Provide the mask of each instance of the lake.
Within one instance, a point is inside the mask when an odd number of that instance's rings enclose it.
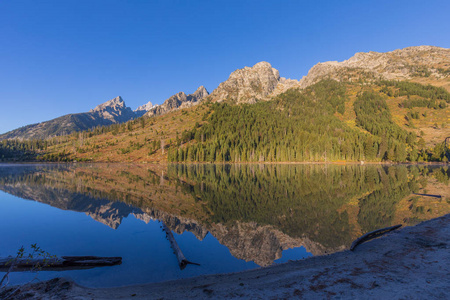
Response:
[[[164,281],[200,275],[240,271],[348,249],[354,239],[369,231],[397,224],[408,226],[450,213],[449,167],[440,165],[412,165],[236,164],[153,165],[149,164],[0,164],[0,257],[14,256],[22,245],[29,250],[32,243],[53,255],[64,256],[86,255],[123,257],[122,265],[64,272],[41,271],[37,274],[40,280],[61,276],[70,277],[80,284],[91,287],[105,287]],[[170,244],[161,228],[164,223],[172,232],[186,259],[201,265],[189,265],[181,271]],[[27,282],[36,276],[28,271],[11,274],[11,284]],[[416,194],[442,195],[441,199]]]

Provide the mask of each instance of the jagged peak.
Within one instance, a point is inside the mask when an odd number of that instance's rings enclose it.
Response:
[[[280,79],[280,75],[278,70],[272,67],[272,66],[269,62],[263,61],[257,63],[251,68],[255,70],[262,69],[271,70],[276,79],[278,80]]]
[[[238,69],[231,73],[228,79],[220,84],[212,93],[211,96],[212,101],[219,102],[226,100],[236,101],[234,103],[254,103],[259,100],[267,100],[271,98],[273,92],[278,93],[286,89],[280,86],[279,90],[277,87],[281,79],[278,69],[273,68],[271,64],[265,61],[257,62],[253,67],[245,67],[241,69]],[[289,86],[292,84],[289,81]],[[283,82],[287,82],[285,79]]]
[[[197,88],[196,92],[199,91],[207,91],[206,88],[202,85]]]
[[[118,96],[101,104],[90,110],[90,112],[94,112],[103,110],[109,107],[114,108],[122,108],[127,106],[121,96]]]
[[[135,111],[135,112],[142,111],[148,111],[155,107],[155,104],[154,106],[150,100],[149,102],[145,104],[138,107]]]
[[[202,85],[203,86],[198,87],[196,91],[192,94],[190,94],[194,96],[201,95],[202,95],[202,97],[208,96],[209,94],[209,93],[206,88]]]
[[[182,91],[175,94],[170,97],[163,102],[163,104],[154,107],[145,114],[148,116],[161,115],[173,110],[184,108],[194,105],[198,104],[201,100],[210,95],[204,86],[200,86],[194,93],[187,95]]]
[[[280,79],[279,71],[277,69],[273,68],[271,64],[265,61],[262,61],[257,63],[252,67],[247,67],[247,66],[241,69],[238,69],[231,73],[228,80],[239,77],[246,77],[250,75],[250,74],[254,74],[258,76],[270,74],[274,74],[273,75],[277,81],[278,80]]]

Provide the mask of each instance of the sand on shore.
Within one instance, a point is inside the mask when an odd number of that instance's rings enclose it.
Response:
[[[88,288],[80,286],[68,279],[59,278],[39,283],[22,286],[8,299],[132,299],[241,298],[264,299],[296,298],[317,299],[331,298],[388,299],[450,299],[450,214],[412,227],[407,227],[358,246],[354,252],[345,251],[325,256],[319,256],[258,269],[230,274],[210,275],[165,282],[113,288]],[[18,287],[11,287],[0,294],[1,299]]]

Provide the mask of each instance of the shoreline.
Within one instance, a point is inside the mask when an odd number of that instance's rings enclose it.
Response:
[[[276,298],[326,298],[330,297],[372,299],[388,298],[427,299],[450,299],[450,214],[424,222],[414,226],[406,227],[360,245],[352,252],[348,250],[324,256],[318,256],[277,265],[235,273],[212,275],[205,275],[191,278],[162,282],[110,288],[88,288],[80,286],[69,279],[58,278],[43,282],[23,285],[11,299],[131,299],[242,298],[255,298],[259,299]],[[6,290],[16,290],[15,286]]]
[[[427,166],[431,165],[442,166],[446,166],[450,165],[450,162],[369,162],[364,161],[362,162],[350,161],[340,162],[342,161],[324,162],[179,162],[157,161],[118,162],[90,161],[84,161],[80,162],[74,161],[70,162],[38,161],[19,161],[15,162],[9,161],[0,161],[0,165],[35,165],[58,164],[78,164],[82,165],[91,164],[123,164],[127,165],[132,164],[140,164],[144,165],[148,164],[161,165],[177,164],[188,165],[197,165],[201,164],[210,165],[277,165],[422,165]]]

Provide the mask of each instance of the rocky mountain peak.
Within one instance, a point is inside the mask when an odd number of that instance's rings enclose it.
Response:
[[[267,72],[270,74],[271,71],[273,75],[278,81],[280,79],[280,75],[278,70],[272,67],[270,63],[263,61],[254,65],[253,68],[255,70],[260,70],[260,72]]]
[[[237,103],[254,103],[259,100],[268,100],[276,94],[285,90],[284,85],[287,80],[280,78],[279,71],[272,67],[270,63],[262,61],[256,64],[252,67],[244,67],[243,69],[239,69],[230,74],[229,79],[219,85],[219,86],[211,95],[211,99],[217,102],[221,102],[225,100]],[[283,87],[276,89],[282,79],[283,81]]]
[[[138,107],[135,111],[147,111],[154,107],[154,106],[150,100],[149,102],[145,104]]]
[[[109,120],[114,123],[120,122],[124,122],[134,118],[135,116],[131,108],[127,107],[123,99],[119,96],[104,103],[99,105],[93,109],[88,112],[104,119]]]
[[[121,109],[125,107],[126,107],[124,100],[120,97],[122,96],[118,96],[97,106],[93,109],[92,109],[88,112],[95,112],[102,111],[109,108],[115,110]]]
[[[197,99],[195,100],[198,101],[208,96],[210,94],[202,84],[193,94],[189,95],[192,96],[193,99]]]
[[[182,91],[170,97],[169,99],[171,98],[176,99],[180,99],[178,100],[185,101],[187,99],[187,95]]]

